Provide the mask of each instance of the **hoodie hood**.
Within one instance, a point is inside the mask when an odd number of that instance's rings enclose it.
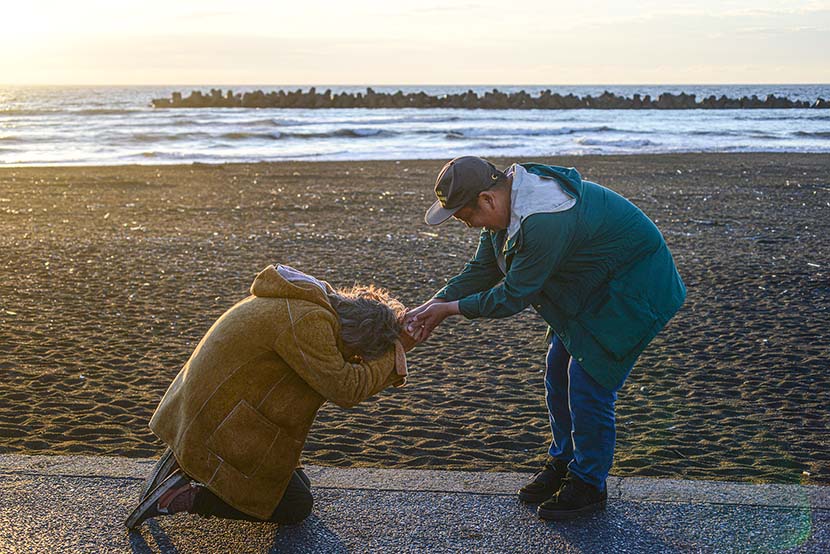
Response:
[[[568,194],[578,199],[582,196],[585,187],[581,174],[574,168],[569,168],[558,166],[553,166],[536,163],[521,163],[522,167],[530,173],[541,176],[557,179],[559,183]]]
[[[508,240],[512,239],[519,230],[522,223],[526,218],[537,213],[554,213],[564,211],[573,207],[577,201],[574,195],[568,193],[560,183],[560,178],[545,177],[528,172],[521,164],[515,164],[507,169],[507,174],[513,176],[513,182],[511,192],[511,213],[507,233]]]
[[[326,294],[317,286],[310,282],[296,281],[290,281],[283,277],[273,265],[269,265],[257,275],[250,289],[251,294],[258,297],[285,298],[303,300],[317,304],[335,314]],[[328,284],[327,288],[331,290]]]

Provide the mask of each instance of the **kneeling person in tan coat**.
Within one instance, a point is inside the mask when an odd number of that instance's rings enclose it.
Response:
[[[329,400],[343,407],[351,407],[391,385],[400,386],[405,382],[406,370],[405,350],[414,345],[399,323],[405,308],[379,288],[363,287],[336,291],[324,282],[286,266],[269,266],[256,277],[249,296],[228,310],[213,324],[166,392],[150,422],[150,429],[169,447],[146,482],[140,503],[125,523],[132,529],[148,518],[182,512],[239,519],[295,523],[310,515],[312,504],[309,480],[298,466],[303,445],[320,405]]]

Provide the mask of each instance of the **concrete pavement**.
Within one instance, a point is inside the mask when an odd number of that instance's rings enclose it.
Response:
[[[128,533],[122,523],[134,504],[143,480],[155,460],[85,456],[41,456],[1,455],[0,460],[0,553],[87,552],[181,553],[194,552],[334,552],[573,552],[590,553],[647,552],[830,552],[830,487],[787,485],[760,485],[720,482],[612,477],[609,481],[609,506],[606,512],[576,522],[550,523],[538,519],[533,508],[518,501],[514,491],[528,478],[528,474],[417,470],[348,469],[307,467],[316,501],[312,517],[296,527],[227,521],[184,515],[149,520],[138,532]]]

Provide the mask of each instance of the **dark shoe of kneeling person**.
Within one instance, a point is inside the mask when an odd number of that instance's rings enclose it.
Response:
[[[163,515],[171,515],[184,512],[191,512],[198,492],[202,489],[201,485],[191,480],[189,476],[180,470],[177,470],[150,492],[147,496],[130,515],[124,523],[130,529],[134,529],[146,520]]]
[[[563,520],[581,517],[605,509],[607,501],[607,490],[602,490],[582,480],[572,473],[568,472],[558,492],[548,500],[539,505],[537,513],[540,518],[548,520]]]
[[[558,491],[567,472],[567,462],[553,458],[548,458],[542,470],[536,473],[527,484],[522,487],[518,492],[520,500],[530,503],[539,503],[548,499]]]
[[[298,466],[294,471],[310,491],[311,487],[311,483],[310,479],[304,471],[304,466]]]
[[[150,493],[179,468],[177,461],[171,449],[167,447],[147,478],[140,494],[138,502],[142,502]]]

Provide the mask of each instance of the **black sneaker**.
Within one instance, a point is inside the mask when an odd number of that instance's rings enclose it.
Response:
[[[549,458],[542,470],[536,473],[530,481],[518,491],[518,496],[522,501],[530,503],[539,503],[548,499],[559,490],[562,482],[567,473],[567,462],[552,458]]]
[[[540,518],[548,520],[562,520],[576,518],[605,509],[607,501],[607,491],[601,491],[597,488],[581,480],[569,471],[559,491],[551,498],[540,505],[537,512]]]

